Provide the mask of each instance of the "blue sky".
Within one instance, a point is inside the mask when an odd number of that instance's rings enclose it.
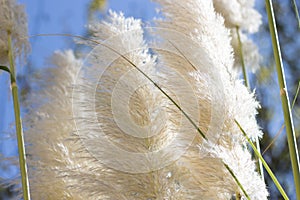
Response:
[[[76,35],[83,35],[88,16],[87,15],[88,3],[91,1],[81,0],[72,1],[70,0],[61,1],[57,0],[39,0],[41,1],[33,0],[20,0],[20,2],[26,5],[26,10],[28,14],[29,28],[29,35],[32,35],[44,33],[68,33]],[[45,36],[41,37],[32,37],[30,40],[32,44],[32,50],[31,57],[34,66],[40,66],[44,64],[44,60],[55,50],[60,49],[71,48],[70,44],[72,43],[72,38],[60,37],[50,37]],[[107,8],[112,10],[124,12],[126,16],[131,16],[147,20],[153,17],[155,14],[154,4],[147,0],[110,0],[107,4]]]

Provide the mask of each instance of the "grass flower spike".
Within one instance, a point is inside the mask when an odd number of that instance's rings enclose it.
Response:
[[[216,12],[221,13],[225,20],[225,26],[229,28],[234,28],[238,26],[239,27],[247,32],[252,33],[257,32],[262,22],[261,19],[261,15],[254,8],[254,0],[234,0],[230,1],[224,0],[213,0],[214,6],[216,10]]]
[[[15,0],[0,0],[0,11],[1,15],[0,22],[0,64],[4,65],[8,64],[8,35],[11,35],[12,39],[14,54],[15,56],[23,59],[26,54],[28,53],[30,48],[28,38],[27,21],[27,17],[24,10],[24,6],[17,4]]]
[[[214,4],[215,10],[223,16],[225,20],[225,26],[231,30],[231,35],[232,39],[231,43],[233,47],[234,51],[235,59],[235,63],[234,67],[238,69],[242,67],[241,54],[241,48],[239,43],[236,29],[238,28],[242,45],[242,51],[245,65],[254,72],[258,69],[261,59],[258,49],[256,45],[247,35],[258,32],[259,28],[262,23],[261,19],[261,15],[255,10],[254,5],[254,0],[244,1],[246,0],[235,0],[231,1],[223,0],[213,0]]]
[[[29,173],[32,196],[33,199],[61,199],[68,198],[79,199],[80,194],[71,193],[68,184],[70,180],[67,176],[66,172],[82,165],[82,163],[74,158],[74,152],[78,151],[78,145],[71,143],[70,139],[75,125],[72,119],[72,106],[71,102],[72,88],[72,84],[75,80],[77,71],[83,62],[75,58],[74,53],[70,50],[62,52],[58,51],[54,53],[51,59],[54,67],[45,72],[42,79],[34,80],[30,82],[37,84],[34,88],[36,88],[34,93],[28,98],[27,106],[29,111],[25,118],[26,136],[26,141],[30,144],[27,151],[30,156],[28,157]]]
[[[243,71],[244,82],[246,86],[251,92],[251,87],[249,83],[247,71],[251,71],[253,74],[260,66],[261,57],[256,45],[249,37],[249,33],[253,33],[257,32],[262,22],[261,20],[261,16],[254,8],[254,0],[247,1],[241,0],[228,1],[224,0],[214,0],[214,6],[217,12],[221,14],[224,18],[226,27],[231,30],[231,42],[234,52],[234,65],[235,69],[243,69],[238,71]],[[260,174],[264,179],[263,172],[262,163],[258,160],[258,165]],[[259,137],[256,137],[255,139],[258,151],[260,151]]]
[[[89,68],[84,69],[74,93],[74,115],[78,130],[78,135],[86,146],[88,151],[99,160],[97,168],[93,169],[94,172],[89,174],[86,180],[86,187],[81,189],[88,194],[95,194],[95,198],[102,195],[102,199],[183,199],[183,191],[180,180],[184,180],[186,171],[170,161],[176,157],[179,150],[171,146],[169,150],[163,149],[174,140],[179,141],[185,137],[175,140],[178,120],[178,115],[171,116],[169,111],[175,109],[173,105],[167,101],[166,97],[127,61],[114,52],[110,52],[107,48],[100,45],[93,50],[89,57]],[[158,73],[156,67],[156,57],[150,54],[148,47],[143,37],[144,32],[141,25],[141,21],[131,18],[126,18],[122,15],[111,11],[107,21],[95,22],[90,25],[93,40],[102,43],[119,52],[143,70],[148,76],[153,77]],[[87,176],[78,171],[79,177]],[[96,182],[97,188],[90,181]]]
[[[162,11],[165,15],[167,19],[158,21],[158,25],[161,27],[175,30],[188,36],[202,48],[206,52],[210,62],[204,65],[207,70],[216,69],[211,75],[217,77],[210,77],[216,85],[216,80],[221,80],[222,88],[218,83],[214,91],[220,96],[209,94],[203,85],[208,82],[205,75],[203,68],[195,65],[199,70],[190,70],[191,77],[189,77],[196,86],[196,94],[199,100],[200,113],[204,113],[204,117],[200,118],[200,122],[209,122],[209,124],[200,124],[201,130],[207,130],[207,127],[219,127],[219,129],[212,128],[207,132],[208,143],[204,142],[199,144],[200,150],[200,158],[208,154],[213,158],[217,158],[225,162],[234,172],[239,180],[246,176],[253,178],[241,184],[248,193],[251,199],[266,199],[268,194],[263,182],[255,171],[254,162],[250,161],[250,153],[247,151],[234,151],[234,150],[246,148],[236,148],[245,145],[245,138],[241,137],[238,128],[236,127],[233,119],[238,118],[243,121],[243,125],[248,129],[252,139],[256,137],[261,137],[262,134],[258,127],[255,117],[259,105],[247,89],[238,78],[233,70],[233,60],[229,34],[224,26],[222,17],[216,14],[211,1],[201,1],[171,2],[167,0],[159,0],[158,2],[162,4]],[[203,120],[204,118],[212,119],[211,113],[206,109],[209,109],[209,105],[214,105],[218,114],[222,114],[222,120],[217,121]],[[227,173],[228,179],[233,181],[226,181],[233,184],[227,186],[229,191],[236,184]],[[197,53],[202,50],[193,50],[189,50],[189,54]],[[241,169],[245,168],[249,169],[241,174],[237,168]],[[238,161],[244,157],[249,158],[247,162]],[[171,36],[161,34],[166,40]],[[235,159],[235,163],[233,160],[229,161],[228,158]],[[197,180],[204,180],[200,176]],[[178,65],[177,68],[182,68],[182,65]],[[225,167],[220,163],[220,168]],[[196,175],[198,170],[194,170]],[[218,192],[219,196],[223,192]],[[212,90],[212,84],[209,89]],[[237,155],[233,157],[232,153]],[[257,191],[261,191],[258,195]]]

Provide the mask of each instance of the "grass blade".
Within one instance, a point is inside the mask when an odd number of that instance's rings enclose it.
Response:
[[[298,23],[298,27],[300,30],[300,19],[297,6],[296,1],[297,0],[293,0],[293,5],[295,13]]]
[[[298,150],[296,140],[294,128],[289,99],[287,92],[287,88],[284,73],[284,69],[283,67],[281,54],[277,31],[274,14],[273,10],[272,1],[270,0],[266,0],[266,8],[268,16],[268,19],[273,48],[275,61],[276,63],[276,68],[280,90],[280,94],[282,105],[284,116],[287,137],[290,157],[292,165],[295,186],[297,199],[300,200],[300,180],[299,159]]]
[[[8,72],[10,74],[11,74],[10,69],[8,67],[4,66],[0,66],[0,70],[2,70]]]
[[[287,200],[289,199],[279,182],[276,177],[273,173],[272,171],[262,156],[258,151],[253,143],[247,135],[239,123],[235,120],[235,122],[238,126],[241,131],[247,140],[248,142],[251,146],[256,156],[260,159],[266,170],[272,179],[274,183],[278,189],[284,199]]]
[[[298,96],[300,88],[300,82],[299,80],[298,85],[295,96],[292,103],[292,109],[293,109]]]
[[[233,177],[238,185],[241,189],[248,200],[250,200],[250,198],[246,191],[244,189],[242,185],[232,171],[229,167],[228,165],[223,162],[223,164],[225,167]]]
[[[236,34],[237,34],[240,54],[240,59],[242,67],[243,76],[245,84],[245,86],[249,89],[250,89],[249,78],[248,80],[247,72],[245,64],[243,52],[243,48],[242,41],[241,42],[239,27],[236,27]]]
[[[262,154],[263,155],[272,145],[277,139],[278,137],[282,132],[285,126],[283,123],[280,129],[276,134],[275,136],[270,143],[265,149]],[[292,109],[293,109],[299,93],[300,85],[300,81],[299,81],[295,96],[293,100],[293,102],[291,108]]]

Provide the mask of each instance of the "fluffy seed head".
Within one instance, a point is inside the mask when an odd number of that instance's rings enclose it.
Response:
[[[92,34],[92,39],[105,45],[93,44],[94,49],[89,55],[83,68],[79,67],[82,62],[77,60],[71,52],[57,53],[53,59],[58,67],[53,70],[52,84],[44,86],[48,89],[39,92],[37,99],[47,99],[32,110],[27,120],[30,126],[28,140],[32,145],[30,152],[33,156],[31,161],[31,175],[37,198],[48,197],[82,199],[90,198],[95,199],[227,199],[240,190],[233,178],[225,168],[223,162],[228,165],[246,189],[251,199],[268,199],[264,183],[260,180],[245,144],[245,140],[233,120],[238,120],[251,138],[261,134],[255,119],[256,109],[259,105],[233,71],[233,57],[230,42],[229,31],[225,28],[223,18],[215,13],[212,0],[191,0],[183,1],[157,0],[161,5],[166,18],[158,22],[159,28],[153,32],[160,40],[156,46],[150,50],[145,40],[141,21],[112,12],[105,21],[95,22],[89,26]],[[181,112],[174,106],[174,102],[178,103],[204,133],[209,140],[205,141]],[[166,91],[174,101],[172,102],[135,68],[130,62],[134,64]],[[185,140],[196,132],[183,155],[172,160],[179,152],[177,147],[182,147],[187,144]],[[70,97],[70,88],[73,84],[74,88],[72,99]],[[54,181],[58,183],[56,187],[50,187]],[[160,165],[171,158],[172,162]],[[41,189],[48,194],[38,194]],[[91,42],[81,42],[91,46]],[[78,77],[76,71],[81,68]],[[157,152],[161,153],[156,157]]]
[[[261,20],[261,16],[254,8],[254,0],[213,0],[214,6],[216,10],[216,12],[221,13],[225,20],[225,23],[226,27],[231,28],[235,28],[237,27],[250,33],[253,33],[258,31],[258,29],[262,22]]]
[[[28,155],[31,155],[27,158],[28,162],[29,179],[31,188],[32,197],[38,199],[49,199],[47,198],[60,199],[69,198],[76,199],[80,199],[80,194],[71,193],[68,184],[71,180],[66,177],[66,171],[75,168],[79,168],[84,164],[74,158],[74,152],[78,151],[78,145],[69,143],[75,125],[72,119],[72,106],[71,102],[72,86],[82,61],[75,58],[73,51],[68,50],[63,52],[58,51],[54,53],[51,59],[53,67],[42,73],[42,79],[33,79],[32,82],[36,84],[35,91],[29,98],[27,103],[28,107],[28,114],[25,118],[25,140],[29,145],[27,151]]]
[[[0,22],[0,64],[8,64],[8,34],[11,34],[13,44],[13,50],[16,57],[23,59],[26,55],[30,49],[28,38],[27,22],[27,18],[24,10],[24,6],[17,4],[15,0],[0,0],[0,11],[1,15]]]
[[[258,49],[255,43],[251,40],[247,34],[257,32],[262,22],[261,19],[261,15],[255,10],[254,5],[254,0],[244,1],[246,0],[213,0],[214,6],[216,11],[224,17],[226,27],[231,30],[231,37],[232,39],[231,44],[234,50],[234,55],[235,63],[234,65],[235,69],[241,69],[242,65],[241,60],[241,55],[240,46],[237,35],[236,28],[239,28],[239,32],[242,45],[242,50],[245,64],[247,68],[254,72],[259,68],[261,57],[259,53]]]

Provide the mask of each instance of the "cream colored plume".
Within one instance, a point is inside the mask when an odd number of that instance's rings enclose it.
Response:
[[[27,129],[26,140],[29,144],[28,153],[30,179],[32,196],[37,199],[131,199],[152,200],[170,199],[174,200],[199,199],[229,199],[238,194],[244,195],[224,165],[228,165],[244,187],[251,199],[267,199],[268,193],[256,170],[244,137],[234,122],[237,119],[250,137],[262,136],[255,119],[259,104],[238,78],[233,69],[234,61],[229,31],[225,28],[223,18],[214,11],[213,0],[190,0],[184,1],[156,0],[161,4],[165,19],[157,21],[158,28],[143,28],[142,21],[132,18],[127,18],[121,13],[110,12],[106,20],[89,24],[89,30],[92,35],[91,40],[78,42],[91,47],[91,52],[82,60],[76,59],[72,51],[56,52],[52,60],[55,67],[49,70],[47,84],[44,80],[40,82],[40,90],[33,94],[28,102],[35,102],[26,119]],[[147,39],[158,39],[148,44]],[[201,129],[201,135],[196,128]]]
[[[27,147],[27,154],[28,168],[31,193],[32,199],[81,199],[79,193],[72,193],[68,183],[73,181],[66,175],[76,168],[80,168],[85,164],[74,156],[80,154],[81,145],[70,140],[75,129],[75,125],[72,119],[72,105],[71,101],[72,89],[72,85],[75,80],[77,72],[81,65],[82,61],[76,59],[72,50],[61,52],[55,52],[52,58],[53,67],[42,73],[42,79],[32,80],[39,88],[28,98],[28,114],[25,118],[25,141],[29,144]]]
[[[27,21],[27,17],[25,13],[23,5],[17,4],[15,0],[0,0],[0,11],[1,15],[0,20],[0,64],[4,65],[8,65],[8,33],[11,34],[12,40],[13,50],[16,57],[23,59],[29,51],[30,47],[28,39]]]
[[[225,20],[225,26],[231,30],[231,35],[232,39],[231,43],[233,47],[234,51],[235,65],[234,65],[236,69],[240,69],[242,64],[240,59],[241,57],[241,53],[237,35],[237,31],[236,29],[238,26],[242,45],[244,61],[247,68],[254,73],[258,69],[260,65],[261,57],[259,53],[257,45],[250,39],[250,34],[258,32],[259,28],[262,23],[261,16],[259,12],[254,8],[255,0],[213,0],[214,5],[216,12],[221,14]]]
[[[198,109],[200,107],[199,126],[206,134],[208,141],[199,142],[193,145],[199,146],[200,150],[195,148],[188,152],[187,157],[183,156],[184,162],[190,169],[205,188],[214,188],[210,192],[212,199],[228,199],[230,195],[239,190],[231,175],[224,170],[224,166],[221,161],[225,162],[243,182],[244,187],[252,199],[267,199],[268,194],[263,182],[255,170],[254,163],[251,159],[250,151],[240,151],[247,147],[244,139],[233,120],[240,121],[251,138],[261,137],[261,133],[255,119],[256,109],[260,106],[253,96],[237,77],[233,69],[233,59],[229,33],[224,26],[224,22],[222,17],[215,13],[212,1],[201,0],[191,1],[179,1],[157,0],[162,6],[161,10],[165,17],[163,20],[158,20],[158,26],[168,30],[176,31],[186,37],[177,37],[177,39],[187,41],[175,41],[174,44],[178,44],[178,48],[184,56],[192,60],[187,66],[176,60],[167,53],[163,57],[165,63],[178,63],[176,69],[179,71],[185,70],[184,74],[191,84],[193,84],[195,89],[195,94],[199,100]],[[201,169],[197,167],[205,160],[221,159],[214,165],[219,165],[219,170],[211,180],[202,178]],[[159,34],[166,40],[170,40],[170,34],[163,34],[167,31],[159,31]],[[191,48],[190,40],[199,45],[198,48]],[[248,158],[246,163],[238,160],[242,158]],[[198,159],[191,160],[195,155],[199,155]],[[248,168],[241,173],[239,169]],[[252,177],[245,181],[244,177]],[[192,63],[196,69],[191,68]],[[212,192],[216,191],[216,197]],[[204,171],[208,170],[210,164]],[[208,58],[207,62],[202,61]],[[204,51],[204,54],[198,53]],[[239,156],[231,156],[235,154]]]

